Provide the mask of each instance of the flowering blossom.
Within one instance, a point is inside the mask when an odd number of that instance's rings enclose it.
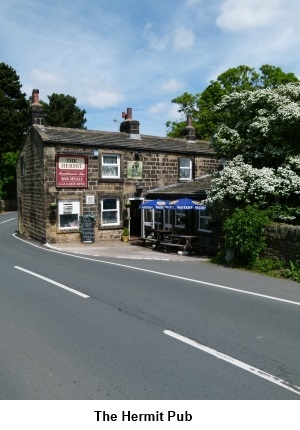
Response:
[[[295,166],[300,168],[300,157],[291,157],[286,164],[275,169],[266,167],[260,168],[256,168],[244,162],[243,158],[240,154],[232,160],[216,178],[212,180],[211,189],[208,193],[207,198],[204,204],[211,206],[228,201],[234,202],[237,204],[259,204],[261,207],[271,203],[276,203],[282,198],[287,198],[300,194],[300,177],[295,170]]]
[[[224,96],[221,102],[214,108],[218,112],[224,112],[223,122],[212,139],[211,144],[220,156],[226,156],[231,158],[243,153],[244,160],[258,167],[266,166],[271,167],[277,167],[286,162],[286,158],[291,155],[297,155],[299,151],[300,121],[300,83],[291,83],[273,88],[268,88],[237,92]]]

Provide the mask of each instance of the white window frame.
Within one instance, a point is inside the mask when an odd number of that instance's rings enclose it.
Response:
[[[100,207],[101,215],[100,213],[101,219],[101,225],[104,226],[116,226],[120,225],[120,200],[119,198],[111,197],[106,197],[102,198],[100,203]],[[116,212],[116,221],[114,222],[105,222],[104,217],[103,219],[103,214],[109,212]],[[104,209],[104,204],[105,200],[115,200],[116,202],[116,208],[111,209]]]
[[[179,159],[179,179],[183,181],[187,180],[192,180],[192,168],[193,164],[192,162],[192,158],[182,157],[180,158]],[[189,166],[182,166],[181,163],[184,160],[188,160],[189,162]],[[188,172],[189,170],[189,172],[188,176],[182,176],[183,172]]]
[[[173,210],[169,210],[165,209],[163,210],[164,222],[164,228],[167,229],[172,229],[173,227],[172,218]]]
[[[187,216],[186,210],[175,210],[175,213],[174,226],[177,228],[183,229],[186,228],[186,223],[180,223],[179,221],[181,216],[184,215],[186,218]]]
[[[202,222],[200,221],[205,220],[206,222],[211,220],[211,217],[207,210],[197,210],[198,215],[197,220],[197,230],[200,232],[212,233],[212,229],[210,228],[205,228],[204,229],[205,225],[203,226]]]
[[[59,230],[79,230],[80,203],[80,199],[68,199],[64,200],[58,200],[58,226]]]
[[[105,179],[119,179],[120,177],[120,158],[121,158],[119,154],[109,153],[103,153],[101,157],[101,177]],[[104,167],[111,167],[116,168],[117,166],[117,175],[105,175],[104,172]],[[104,163],[105,157],[115,157],[116,159],[116,163]]]

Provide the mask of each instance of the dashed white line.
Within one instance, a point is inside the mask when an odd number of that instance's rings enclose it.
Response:
[[[43,280],[47,282],[57,286],[70,292],[79,296],[83,298],[89,298],[90,296],[75,290],[71,288],[59,283],[55,281],[45,277],[36,273],[20,267],[18,266],[13,266],[17,269],[24,272]]]
[[[15,220],[15,218],[13,218],[0,222],[0,224],[3,224],[10,221]]]
[[[267,373],[246,363],[242,362],[220,352],[210,348],[197,342],[171,331],[165,330],[164,332],[165,334],[174,338],[191,346],[201,350],[219,359],[223,360],[244,370],[254,374],[259,377],[267,380],[270,382],[280,386],[299,395],[300,395],[300,387],[296,386],[273,375]]]

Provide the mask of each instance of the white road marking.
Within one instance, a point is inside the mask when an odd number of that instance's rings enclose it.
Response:
[[[45,281],[55,285],[70,292],[80,296],[83,298],[87,298],[91,297],[87,295],[64,285],[50,279],[38,274],[25,269],[18,266],[13,266],[17,269],[36,277],[41,279]]]
[[[174,338],[191,346],[201,350],[219,359],[223,360],[244,370],[254,374],[259,377],[267,380],[288,390],[300,395],[300,387],[296,386],[273,375],[267,373],[246,363],[242,362],[220,352],[210,348],[197,342],[171,331],[165,330],[164,332],[165,334]]]
[[[13,218],[0,222],[0,224],[3,224],[10,221],[15,220],[15,218]]]
[[[297,302],[276,297],[239,289],[218,284],[198,280],[165,273],[151,270],[118,263],[101,260],[95,260],[89,257],[67,253],[63,251],[54,250],[50,248],[44,248],[35,244],[29,242],[20,238],[14,233],[13,235],[14,237],[40,249],[50,252],[67,255],[76,258],[83,259],[89,261],[93,261],[98,263],[110,265],[127,268],[138,271],[156,274],[161,276],[173,278],[199,284],[212,286],[218,288],[240,293],[248,295],[251,295],[290,304],[300,306],[300,302]]]

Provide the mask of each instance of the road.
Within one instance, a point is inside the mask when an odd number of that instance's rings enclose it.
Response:
[[[195,400],[212,399],[300,399],[300,284],[226,268],[199,261],[175,261],[126,260],[70,255],[48,249],[38,243],[22,241],[16,237],[17,213],[0,214],[0,337],[1,347],[0,370],[0,400],[37,399],[116,399],[141,400],[154,399]]]

